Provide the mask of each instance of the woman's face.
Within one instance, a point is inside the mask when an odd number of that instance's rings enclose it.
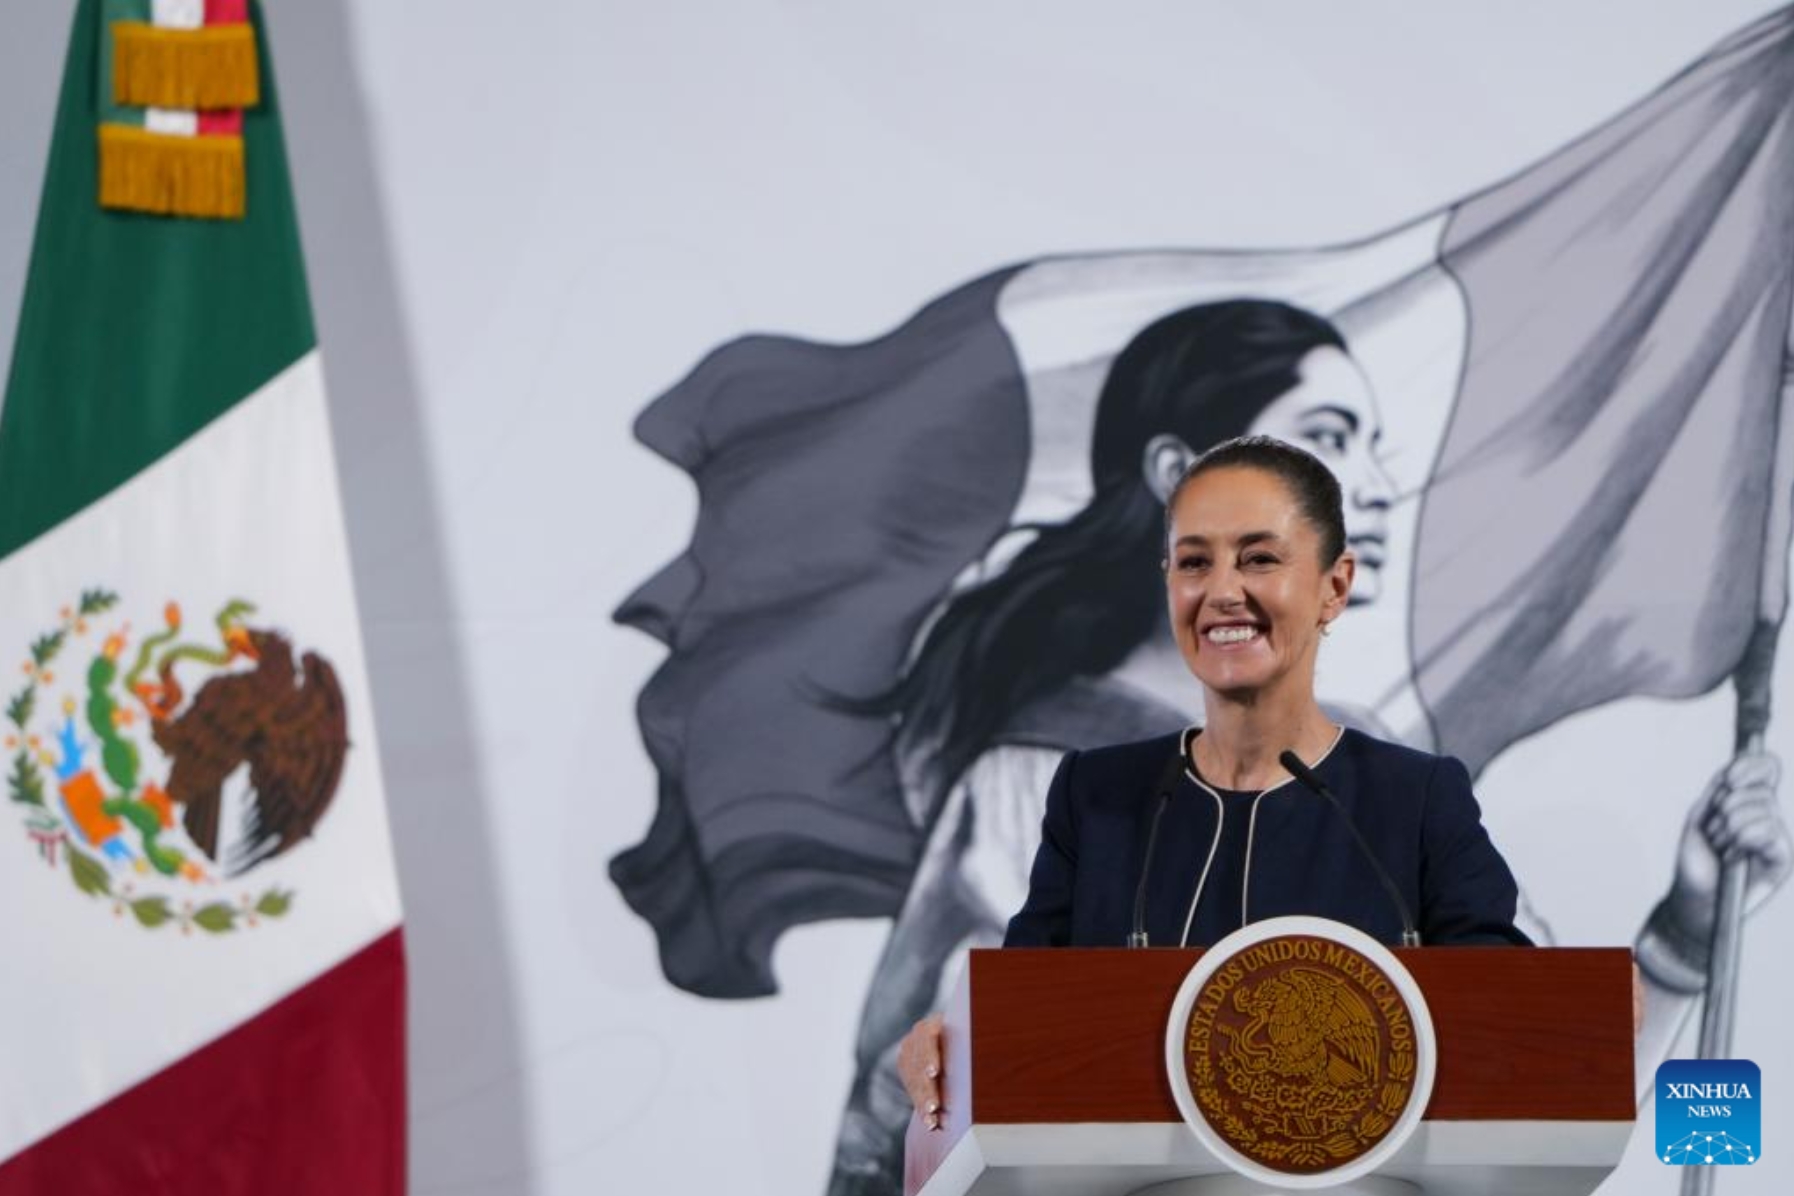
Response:
[[[1323,569],[1319,532],[1304,516],[1288,486],[1276,475],[1251,467],[1224,467],[1199,475],[1183,487],[1174,510],[1167,573],[1167,595],[1172,631],[1187,667],[1210,692],[1237,697],[1293,683],[1311,692],[1320,628],[1344,610],[1353,584],[1354,563],[1350,551]]]
[[[1364,374],[1348,354],[1329,345],[1312,350],[1298,363],[1299,383],[1272,402],[1253,423],[1250,433],[1268,435],[1308,449],[1329,466],[1342,486],[1348,544],[1358,563],[1351,599],[1354,604],[1372,601],[1380,594],[1382,569],[1387,556],[1388,511],[1394,496],[1394,486],[1376,454],[1382,426],[1374,395]]]

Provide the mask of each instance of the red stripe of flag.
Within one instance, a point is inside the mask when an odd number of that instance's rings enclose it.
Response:
[[[0,1196],[78,1193],[84,1196],[152,1196],[199,1193],[209,1196],[345,1196],[396,1196],[405,1190],[405,984],[402,931],[395,929],[246,1022],[0,1164]],[[153,1020],[153,1008],[120,1012]],[[29,1076],[7,1076],[7,1083],[29,1084]]]
[[[197,115],[197,136],[241,135],[243,120],[242,110],[200,111]],[[249,19],[248,0],[205,0],[204,21],[207,26],[246,23]]]

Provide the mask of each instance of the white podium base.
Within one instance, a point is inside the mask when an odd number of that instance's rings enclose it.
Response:
[[[918,1196],[1133,1196],[1150,1191],[1155,1196],[1285,1196],[1299,1189],[1276,1187],[1238,1175],[1206,1151],[1182,1122],[1177,1123],[974,1125],[951,1150]],[[1590,1196],[1619,1161],[1634,1122],[1424,1122],[1380,1172],[1338,1187],[1305,1189],[1317,1193],[1358,1193],[1375,1196]]]

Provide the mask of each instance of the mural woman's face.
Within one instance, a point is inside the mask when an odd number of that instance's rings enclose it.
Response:
[[[1330,467],[1342,485],[1348,544],[1358,563],[1351,599],[1354,604],[1376,600],[1381,590],[1381,572],[1387,555],[1388,511],[1394,496],[1394,486],[1376,454],[1383,426],[1371,387],[1354,360],[1342,350],[1330,346],[1313,349],[1298,363],[1300,382],[1271,403],[1253,423],[1250,433],[1269,435],[1310,450]]]

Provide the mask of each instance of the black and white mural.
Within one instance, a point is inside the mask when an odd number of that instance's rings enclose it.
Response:
[[[1622,862],[1654,877],[1654,890],[1610,940],[1636,942],[1648,994],[1637,1062],[1642,1093],[1700,1002],[1723,858],[1748,872],[1747,908],[1769,901],[1794,867],[1768,735],[1777,634],[1785,614],[1794,487],[1794,403],[1788,383],[1794,268],[1794,16],[1778,12],[1741,31],[1622,114],[1485,191],[1359,239],[1302,250],[1177,248],[1040,257],[945,290],[889,335],[850,346],[755,335],[723,343],[639,415],[637,438],[695,480],[700,506],[689,544],[618,606],[615,618],[665,643],[668,657],[639,694],[640,734],[659,776],[657,813],[643,840],[611,860],[611,880],[658,936],[665,979],[692,994],[726,1000],[777,992],[771,953],[788,926],[824,918],[889,917],[891,929],[864,999],[829,1193],[897,1193],[909,1105],[893,1070],[900,1035],[943,1000],[966,948],[995,944],[1024,895],[1050,775],[1063,751],[1158,734],[1201,719],[1200,701],[1167,630],[1160,569],[1164,494],[1194,453],[1227,436],[1266,432],[1316,451],[1341,477],[1359,573],[1351,610],[1322,654],[1320,692],[1343,723],[1462,759],[1477,776],[1526,738],[1623,698],[1689,699],[1729,685],[1736,694],[1733,733],[1674,745],[1706,756],[1710,781],[1613,795],[1642,819],[1678,824],[1672,851]],[[1533,890],[1522,862],[1526,929],[1549,944],[1565,911]],[[1578,869],[1621,853],[1614,838],[1592,835],[1565,861]],[[1539,799],[1546,810],[1588,797],[1564,790]],[[1559,834],[1550,821],[1504,835]]]

